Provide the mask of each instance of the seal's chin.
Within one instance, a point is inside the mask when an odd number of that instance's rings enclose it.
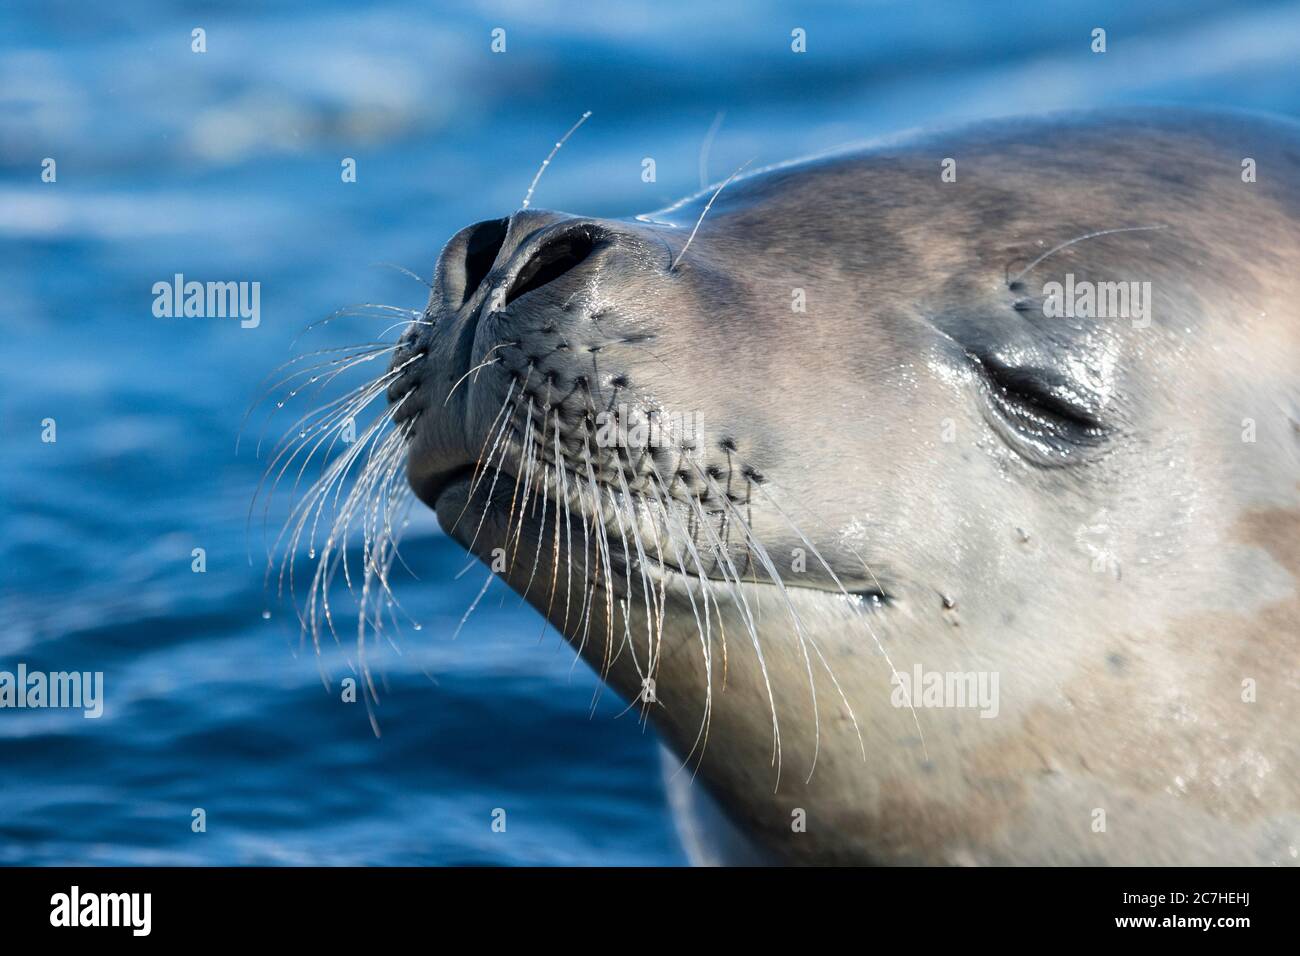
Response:
[[[480,516],[481,508],[470,507],[471,493],[473,486],[475,469],[471,464],[450,470],[416,490],[417,495],[435,512],[443,530],[456,539],[464,546],[469,547],[470,540],[467,536],[462,540],[457,533],[461,525],[468,525],[471,534]],[[475,496],[481,498],[483,490],[479,489]],[[510,477],[511,486],[515,480]]]

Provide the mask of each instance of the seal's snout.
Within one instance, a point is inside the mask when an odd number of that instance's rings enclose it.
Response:
[[[434,306],[445,314],[477,310],[486,298],[486,311],[499,311],[526,293],[557,280],[584,262],[601,241],[612,238],[612,232],[597,221],[572,217],[557,213],[529,210],[506,218],[482,221],[462,229],[445,245],[435,270]]]
[[[612,396],[625,405],[637,402],[636,387],[651,378],[644,368],[650,357],[639,344],[655,337],[662,296],[655,294],[667,277],[672,251],[652,226],[531,209],[468,226],[449,239],[438,259],[429,304],[403,335],[391,359],[387,392],[395,423],[419,418],[410,429],[409,480],[420,496],[432,504],[454,475],[500,441],[502,458],[519,455],[501,425],[509,408],[519,409],[521,419],[561,421],[568,430],[593,417]]]
[[[497,260],[509,232],[510,219],[504,218],[475,223],[455,235],[443,250],[436,269],[436,286],[441,289],[444,305],[454,308],[462,306],[471,298],[489,274]]]
[[[546,230],[521,248],[512,263],[506,282],[502,284],[500,306],[504,307],[524,295],[561,278],[587,260],[599,241],[606,238],[604,231],[589,223],[581,222],[576,224],[563,223],[560,227]]]

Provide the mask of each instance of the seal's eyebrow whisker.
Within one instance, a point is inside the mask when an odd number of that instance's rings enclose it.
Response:
[[[535,174],[521,203],[521,209],[526,210],[531,202],[531,198],[540,179],[555,156],[577,129],[581,127],[592,114],[590,110],[584,112],[578,120],[553,147]]]
[[[674,272],[690,246],[706,215],[722,191],[753,162],[753,157],[739,167],[724,181],[717,188],[706,203],[699,216],[684,246],[670,265],[669,271]]]
[[[1042,254],[1014,276],[1007,280],[1008,287],[1012,286],[1026,274],[1054,254],[1077,243],[1091,239],[1108,235],[1123,233],[1143,231],[1156,231],[1169,228],[1165,225],[1121,227],[1090,232],[1061,243]]]

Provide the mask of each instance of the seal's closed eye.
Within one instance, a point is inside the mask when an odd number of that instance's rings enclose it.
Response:
[[[1064,465],[1078,460],[1082,451],[1100,444],[1107,437],[1107,429],[1088,400],[1078,389],[1048,369],[1009,364],[992,355],[968,354],[980,379],[991,423],[1002,438],[1015,450],[1038,465]]]

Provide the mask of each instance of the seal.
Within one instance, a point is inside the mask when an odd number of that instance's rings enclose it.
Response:
[[[1140,111],[1007,120],[919,135],[749,173],[655,214],[615,220],[529,209],[463,229],[441,251],[427,309],[403,333],[383,379],[396,442],[380,456],[391,474],[403,454],[410,487],[452,535],[540,611],[615,690],[653,722],[679,761],[756,851],[781,862],[904,864],[1295,864],[1300,846],[1300,412],[1300,131],[1285,122],[1237,115]]]

